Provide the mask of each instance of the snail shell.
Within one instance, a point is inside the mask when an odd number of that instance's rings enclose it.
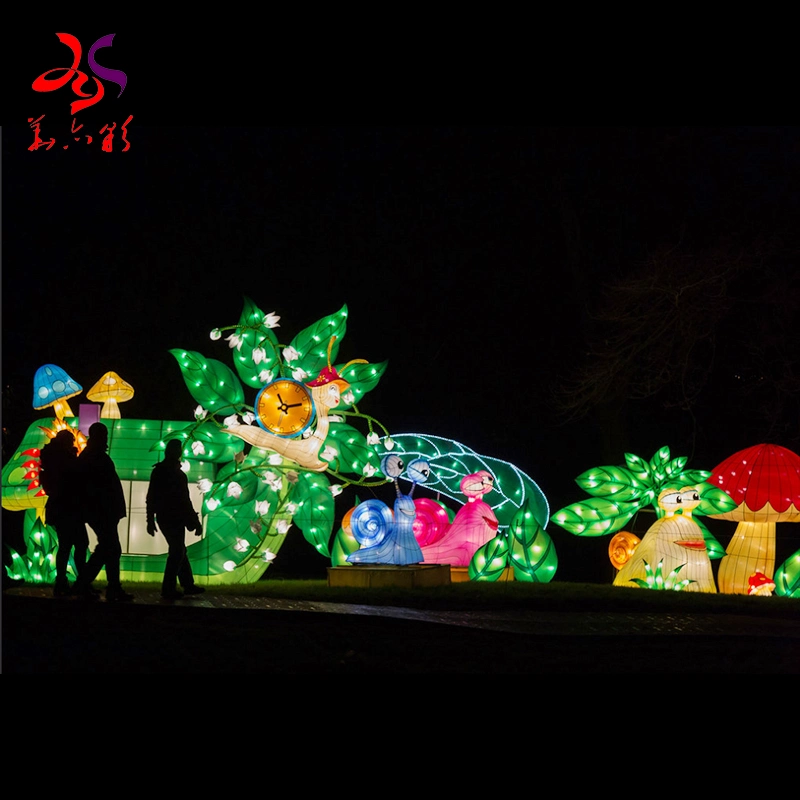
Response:
[[[350,526],[354,537],[363,548],[371,547],[380,543],[392,528],[394,519],[392,510],[382,501],[375,499],[369,499],[362,502],[354,509],[350,518]]]
[[[450,522],[447,511],[441,504],[430,498],[419,498],[414,501],[416,514],[413,524],[414,535],[420,547],[432,544],[442,538],[449,528]]]
[[[608,550],[610,562],[618,571],[629,561],[641,540],[630,532],[625,531],[621,531],[614,536],[610,541]]]

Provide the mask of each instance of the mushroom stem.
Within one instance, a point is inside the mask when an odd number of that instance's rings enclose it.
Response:
[[[121,419],[121,415],[117,399],[114,397],[106,397],[103,406],[101,410],[100,417],[104,419]]]
[[[718,574],[718,586],[721,593],[748,595],[749,591],[749,578],[756,572],[761,572],[769,578],[773,579],[775,564],[776,534],[776,522],[765,522],[740,521],[735,532],[726,549],[726,555],[721,559]]]
[[[66,417],[71,417],[75,416],[66,399],[57,399],[53,404],[53,409],[57,418],[62,419]]]

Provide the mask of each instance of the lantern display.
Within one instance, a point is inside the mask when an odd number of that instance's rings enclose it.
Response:
[[[617,586],[636,586],[644,588],[670,588],[693,592],[716,593],[716,586],[703,532],[692,518],[692,513],[700,504],[700,495],[696,487],[685,487],[678,491],[668,489],[660,492],[657,505],[665,512],[648,530],[627,561],[620,569],[613,583]]]
[[[33,409],[42,410],[52,407],[57,419],[74,416],[67,400],[83,391],[82,387],[71,378],[62,368],[52,364],[45,364],[36,371],[34,378]]]
[[[734,453],[716,467],[707,481],[725,492],[734,500],[734,508],[710,516],[738,522],[737,527],[719,567],[718,578],[720,593],[751,594],[751,576],[761,573],[771,580],[775,573],[777,523],[800,521],[800,457],[790,450],[773,444],[759,444]]]
[[[520,581],[549,582],[555,575],[558,561],[553,543],[545,528],[549,519],[549,505],[539,486],[513,464],[478,453],[459,442],[431,435],[402,433],[383,438],[375,448],[381,453],[393,452],[408,460],[423,458],[431,470],[425,486],[427,492],[443,496],[461,505],[467,488],[474,500],[475,512],[466,506],[453,516],[436,498],[416,498],[415,535],[422,548],[435,547],[451,531],[454,537],[436,555],[440,563],[456,564],[444,558],[465,558],[470,550],[473,554],[467,563],[470,580],[489,581],[497,580],[509,570]],[[453,531],[459,512],[463,515]],[[426,556],[425,563],[434,563]]]
[[[99,416],[104,419],[121,419],[119,403],[126,402],[134,396],[134,390],[132,386],[121,378],[116,372],[108,371],[86,393],[87,399],[97,403],[103,403]]]
[[[467,501],[456,514],[453,522],[441,529],[438,535],[431,535],[424,525],[418,534],[428,543],[421,548],[425,562],[468,567],[476,551],[496,535],[499,523],[493,509],[481,498],[493,490],[494,479],[488,471],[482,470],[466,476],[461,480],[460,487],[462,493],[467,497]]]
[[[671,588],[707,592],[716,592],[709,562],[725,554],[722,546],[698,517],[732,510],[736,503],[724,492],[705,481],[712,474],[707,471],[686,469],[687,457],[672,458],[668,447],[663,446],[648,460],[631,453],[624,454],[625,465],[598,467],[586,471],[576,478],[576,483],[594,497],[563,507],[552,516],[556,524],[577,536],[599,536],[618,532],[645,506],[654,504],[658,519],[638,544],[628,537],[615,537],[608,548],[613,566],[620,569],[613,584],[658,589]],[[669,536],[674,536],[679,542],[670,544]]]
[[[226,342],[234,368],[192,350],[172,348],[183,381],[196,406],[193,419],[184,421],[121,419],[120,404],[133,398],[133,388],[115,372],[107,371],[89,389],[78,420],[66,402],[83,388],[58,366],[46,363],[34,376],[34,409],[49,411],[55,416],[32,424],[2,473],[3,507],[24,512],[27,553],[15,555],[9,574],[15,579],[51,575],[45,567],[58,543],[45,518],[47,498],[38,483],[38,451],[62,427],[72,427],[79,448],[89,426],[99,420],[109,431],[108,452],[123,483],[128,514],[118,527],[123,551],[120,567],[122,580],[161,580],[167,553],[158,549],[163,542],[146,534],[146,494],[150,474],[170,440],[180,440],[193,503],[203,517],[202,537],[187,536],[187,554],[198,584],[253,582],[273,563],[290,529],[296,527],[320,555],[336,565],[415,564],[423,561],[419,537],[426,530],[429,541],[456,522],[454,513],[432,498],[413,497],[414,486],[436,483],[435,494],[463,500],[462,478],[476,480],[473,508],[481,510],[481,526],[462,525],[469,515],[464,511],[455,530],[463,527],[471,550],[494,531],[493,555],[476,569],[476,579],[490,579],[500,554],[525,580],[536,573],[538,553],[548,553],[537,579],[551,580],[556,561],[544,529],[550,511],[538,485],[512,464],[482,456],[457,443],[437,437],[393,436],[376,418],[360,411],[357,405],[379,383],[388,362],[370,363],[363,359],[335,362],[347,327],[347,306],[314,322],[282,345],[274,332],[281,317],[261,310],[247,297],[237,324],[211,330],[210,340]],[[335,499],[347,486],[371,492],[392,482],[397,497],[393,507],[357,504],[344,518],[341,529],[334,537]],[[433,450],[438,472],[432,473],[429,452],[405,453],[404,449]],[[399,475],[413,484],[406,495],[399,490]],[[397,460],[409,465],[405,473],[391,473]],[[493,484],[491,506],[482,500]],[[255,390],[253,400],[246,399],[246,389]]]
[[[430,474],[430,467],[424,459],[416,459],[409,464],[407,473],[413,484],[408,495],[402,495],[398,481],[405,463],[395,454],[388,454],[381,460],[381,471],[393,480],[397,496],[394,505],[393,513],[385,504],[371,498],[355,508],[349,522],[354,537],[360,543],[360,548],[349,555],[346,560],[351,564],[383,564],[400,565],[419,564],[423,559],[422,552],[414,534],[414,523],[416,516],[416,508],[412,496],[415,485],[426,482]]]

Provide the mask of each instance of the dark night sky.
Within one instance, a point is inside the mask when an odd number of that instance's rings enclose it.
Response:
[[[271,125],[232,127],[180,127],[132,123],[128,153],[103,153],[96,148],[28,152],[32,134],[23,124],[3,128],[3,391],[4,459],[13,453],[25,429],[38,415],[31,406],[33,372],[43,363],[58,363],[86,388],[111,368],[134,386],[137,395],[121,409],[130,418],[190,418],[195,405],[168,350],[179,346],[231,364],[227,345],[208,339],[210,329],[237,322],[244,295],[281,316],[279,339],[285,343],[305,326],[347,304],[351,316],[339,358],[390,362],[381,384],[361,406],[395,432],[420,432],[455,438],[479,452],[514,463],[540,484],[554,509],[584,497],[572,479],[589,467],[608,462],[599,418],[561,425],[550,403],[550,385],[586,351],[583,330],[605,283],[637,270],[657,247],[679,246],[690,252],[726,241],[747,244],[767,233],[777,235],[795,255],[800,157],[800,129],[784,127],[698,127]],[[689,466],[708,469],[766,430],[756,428],[731,436],[723,382],[733,361],[723,350],[716,363],[720,373],[690,414],[648,400],[627,408],[625,432],[610,463],[620,463],[626,450],[648,457],[665,443],[678,455],[695,456]],[[784,446],[800,450],[796,397],[781,428]],[[146,102],[131,92],[141,116],[147,122]],[[70,122],[63,108],[50,118]]]

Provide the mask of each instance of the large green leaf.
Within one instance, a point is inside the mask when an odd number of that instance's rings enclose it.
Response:
[[[460,487],[461,480],[467,475],[483,470],[488,471],[494,478],[494,489],[482,498],[493,510],[501,528],[508,526],[514,515],[524,502],[528,501],[530,509],[542,527],[546,527],[549,520],[549,507],[546,497],[535,481],[513,464],[493,457],[481,455],[465,445],[456,441],[427,434],[408,434],[400,433],[385,437],[374,447],[379,457],[391,452],[402,455],[407,465],[413,458],[426,458],[431,466],[431,477],[423,486],[427,490],[445,495],[460,505],[464,504],[464,496]]]
[[[800,598],[800,550],[799,550],[791,556],[779,567],[774,576],[775,590],[775,596]]]
[[[688,460],[686,457],[679,457],[674,459],[672,459],[664,468],[665,479],[671,479],[682,474],[683,469]]]
[[[508,544],[503,533],[500,533],[476,551],[468,567],[468,573],[470,580],[475,581],[495,582],[501,577],[508,564]]]
[[[244,393],[243,388],[235,373],[223,363],[214,359],[208,359],[198,352],[178,349],[168,350],[178,362],[186,386],[193,398],[205,409],[213,414],[229,415],[239,411],[244,403]]]
[[[702,531],[708,554],[710,560],[714,560],[722,558],[725,554],[725,549],[721,544],[705,525],[702,520],[693,515],[693,521]]]
[[[9,547],[12,560],[11,564],[6,570],[12,579],[35,583],[51,584],[55,582],[56,571],[55,560],[58,544],[55,531],[44,523],[31,508],[26,513],[24,524],[24,539],[27,546],[27,551],[24,557]]]
[[[682,484],[679,488],[698,485],[703,483],[711,476],[711,472],[703,470],[686,470],[680,474],[679,479]]]
[[[298,359],[287,362],[287,366],[290,370],[303,369],[311,379],[316,378],[320,371],[328,365],[328,349],[331,337],[335,337],[330,352],[330,359],[331,365],[335,361],[339,347],[346,331],[346,324],[348,312],[345,304],[338,312],[322,318],[315,323],[304,329],[291,341],[290,345],[298,355]]]
[[[294,516],[294,523],[299,527],[307,541],[323,556],[330,557],[329,544],[334,522],[334,499],[330,489],[330,482],[323,473],[301,472],[292,492],[292,500],[297,506],[297,511]]]
[[[166,435],[163,440],[164,444],[171,439],[177,439],[183,443],[183,457],[189,460],[202,461],[214,463],[229,463],[244,447],[244,441],[222,429],[212,420],[206,419],[179,431],[174,431]],[[202,443],[203,449],[195,453],[192,445],[195,441]],[[162,450],[162,442],[155,443],[150,450]]]
[[[269,552],[276,556],[287,536],[276,529],[280,520],[289,521],[291,516],[286,510],[286,502],[292,487],[279,466],[266,465],[261,451],[254,457],[252,451],[242,463],[232,462],[219,469],[212,491],[204,496],[203,512],[206,519],[204,539],[186,548],[188,557],[201,572],[210,576],[224,576],[224,582],[250,582],[268,567],[266,556]],[[264,478],[268,471],[282,478],[278,489]],[[232,483],[236,483],[241,491],[237,494],[228,494]],[[219,502],[214,508],[209,508],[209,501]]]
[[[700,504],[694,510],[694,515],[703,515],[707,516],[717,514],[726,513],[738,507],[736,501],[721,489],[708,483],[699,483],[698,490],[701,500]]]
[[[213,490],[204,497],[204,513],[209,513],[208,504],[209,500],[214,499],[221,503],[232,512],[239,507],[253,503],[259,495],[263,493],[264,485],[260,480],[257,474],[247,469],[224,473],[220,472],[215,480]]]
[[[348,564],[347,557],[360,548],[360,545],[353,535],[340,528],[335,537],[332,549],[331,558],[331,562],[332,566],[344,566]]]
[[[655,485],[657,485],[667,478],[666,468],[670,461],[670,452],[669,447],[665,446],[659,449],[654,455],[649,464],[651,477]]]
[[[363,477],[365,465],[369,463],[378,472],[380,468],[380,458],[372,447],[367,444],[365,436],[357,429],[345,423],[332,422],[330,426],[329,433],[325,440],[325,447],[329,446],[337,451],[337,457],[331,461],[331,469],[344,474],[354,474]]]
[[[624,467],[606,466],[587,470],[575,479],[576,483],[589,494],[600,497],[612,497],[616,500],[625,501],[638,500],[644,496],[649,498],[649,487],[634,476],[632,472]]]
[[[235,334],[239,337],[240,345],[232,349],[233,361],[238,374],[244,383],[253,388],[260,388],[267,382],[261,378],[261,374],[266,371],[271,372],[273,378],[277,377],[276,368],[280,360],[278,341],[272,329],[263,324],[266,314],[249,298],[245,297],[245,302]],[[253,355],[257,353],[258,359]]]
[[[563,508],[552,516],[553,522],[573,534],[583,536],[600,536],[620,530],[632,517],[640,507],[637,503],[621,502],[614,502],[604,498],[592,498],[585,501],[572,504]]]
[[[545,583],[550,582],[555,575],[558,562],[556,551],[551,538],[537,522],[525,503],[515,516],[509,528],[509,541],[508,560],[514,569],[515,578],[519,581]]]
[[[336,410],[345,410],[360,402],[366,394],[377,386],[387,367],[388,361],[371,364],[353,363],[344,370],[344,364],[335,365],[337,372],[350,383],[350,389],[354,398],[354,402],[349,404],[342,400]]]
[[[647,461],[632,453],[625,453],[624,458],[627,466],[638,480],[649,483],[652,479],[650,466]]]

